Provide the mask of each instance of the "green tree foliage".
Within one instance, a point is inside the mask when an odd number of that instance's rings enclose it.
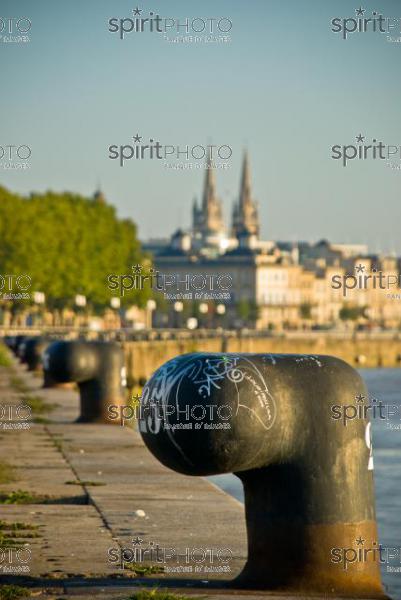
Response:
[[[84,294],[95,308],[108,305],[112,296],[117,294],[107,287],[107,275],[112,274],[130,274],[132,265],[143,264],[145,258],[141,251],[136,225],[128,219],[119,219],[113,206],[71,193],[57,193],[49,192],[22,197],[0,187],[0,274],[28,274],[32,280],[32,290],[44,291],[49,306],[62,306],[71,305],[76,294]],[[143,306],[150,294],[148,290],[143,291],[131,290],[124,298],[125,303]]]
[[[300,305],[300,315],[302,319],[308,319],[308,320],[312,318],[312,306],[308,303],[304,303]]]
[[[260,310],[257,304],[253,301],[249,301],[244,298],[237,303],[236,307],[237,315],[243,322],[253,324],[259,317],[259,312]]]
[[[348,306],[344,305],[339,312],[339,316],[341,320],[347,321],[349,320],[354,321],[362,317],[366,318],[365,311],[366,307]]]

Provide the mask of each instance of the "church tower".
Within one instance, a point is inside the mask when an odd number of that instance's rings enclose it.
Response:
[[[193,230],[194,234],[199,234],[204,238],[211,236],[218,236],[224,234],[225,228],[223,218],[222,204],[216,193],[216,187],[213,163],[209,157],[206,164],[206,170],[202,202],[199,208],[196,198],[193,205]]]
[[[259,237],[260,229],[260,225],[257,205],[252,196],[249,162],[247,153],[245,153],[243,163],[239,198],[238,202],[234,204],[232,219],[232,228],[233,234],[236,238],[246,235]]]

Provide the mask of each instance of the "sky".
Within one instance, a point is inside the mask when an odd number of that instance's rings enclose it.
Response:
[[[124,167],[108,157],[110,145],[130,144],[134,135],[176,146],[229,145],[233,151],[227,169],[216,172],[218,193],[223,201],[227,224],[239,190],[241,161],[245,147],[249,151],[254,194],[259,203],[263,239],[315,241],[326,237],[334,242],[367,243],[372,251],[401,252],[398,226],[401,219],[401,170],[390,168],[386,160],[349,161],[347,168],[331,157],[331,146],[354,144],[357,135],[396,146],[401,144],[401,121],[399,117],[401,90],[400,64],[401,43],[389,43],[383,33],[351,33],[346,40],[331,30],[331,18],[353,18],[360,2],[317,0],[259,0],[151,1],[70,0],[67,4],[52,0],[2,0],[0,19],[27,18],[32,22],[27,43],[0,43],[1,92],[0,97],[0,148],[9,145],[28,145],[32,152],[27,170],[0,169],[0,184],[23,194],[33,191],[68,190],[89,195],[100,185],[109,202],[116,206],[120,216],[132,218],[138,225],[141,239],[169,236],[177,227],[189,227],[193,197],[201,195],[204,171],[166,169],[161,160],[127,160]],[[138,7],[144,17],[151,11],[168,19],[222,18],[231,20],[230,43],[170,43],[160,33],[128,33],[123,40],[109,30],[108,19],[133,18],[132,11]],[[401,18],[401,4],[396,0],[380,1],[382,16]],[[380,6],[371,0],[360,5],[368,17]],[[392,160],[393,167],[401,166],[399,155]]]

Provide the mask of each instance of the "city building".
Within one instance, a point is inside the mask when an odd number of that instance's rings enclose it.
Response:
[[[184,286],[187,293],[184,299],[195,304],[208,303],[209,318],[202,321],[209,326],[223,323],[227,327],[253,327],[278,331],[288,329],[370,327],[397,328],[401,326],[401,292],[399,284],[400,262],[395,258],[369,254],[365,244],[342,244],[321,240],[316,243],[261,240],[258,206],[253,196],[249,156],[245,153],[241,171],[239,194],[233,205],[231,225],[227,227],[224,222],[222,203],[218,196],[213,164],[208,160],[201,203],[194,201],[191,227],[188,231],[176,230],[169,240],[153,240],[144,244],[144,249],[152,253],[156,270],[166,274],[175,274],[177,281],[181,281],[181,289],[172,286],[171,292],[180,292]],[[198,281],[212,277],[215,282],[223,274],[229,274],[232,282],[228,298],[223,299],[224,312],[215,310],[219,301],[202,296],[185,284],[191,277]],[[388,276],[392,277],[393,289],[384,288],[384,282],[388,283]],[[382,287],[374,280],[381,271],[383,275]],[[177,322],[170,305],[170,324]],[[366,281],[357,278],[360,274],[370,275]],[[224,319],[217,318],[217,314],[224,314]],[[189,310],[192,316],[197,312]],[[398,288],[394,283],[398,278]]]

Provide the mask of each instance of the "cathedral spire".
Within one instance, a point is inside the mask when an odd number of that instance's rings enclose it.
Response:
[[[239,201],[240,207],[244,208],[247,204],[252,203],[251,190],[251,182],[250,173],[249,160],[247,151],[245,151],[243,160],[242,175],[241,180],[240,199]]]
[[[240,192],[238,202],[235,204],[233,214],[233,234],[237,237],[245,234],[250,235],[259,236],[259,232],[260,228],[257,204],[252,197],[251,179],[248,153],[245,151],[244,155],[240,187]]]
[[[206,170],[202,202],[202,222],[203,220],[202,232],[204,235],[215,234],[220,234],[224,232],[224,226],[222,210],[222,204],[216,193],[215,168],[211,157],[211,153],[209,152],[205,166]]]
[[[214,167],[209,152],[206,164],[206,170],[204,188],[203,199],[202,206],[204,211],[207,211],[210,204],[212,204],[216,199],[216,185],[214,171]]]

